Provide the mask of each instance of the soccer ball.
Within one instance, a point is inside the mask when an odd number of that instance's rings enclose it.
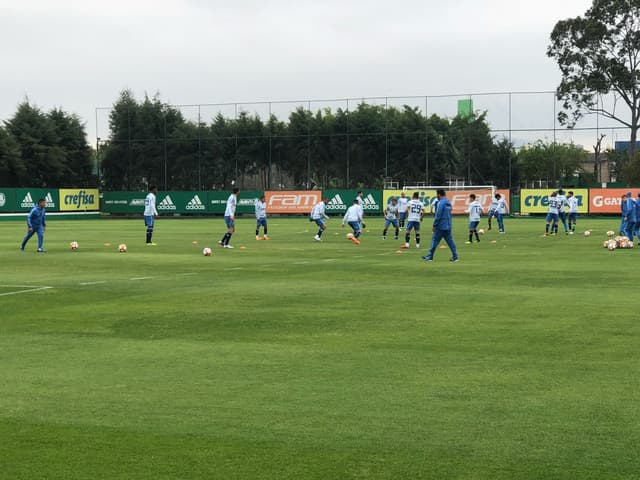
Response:
[[[118,247],[118,251],[122,253],[126,252],[127,251],[127,247],[126,244],[120,244]]]
[[[212,255],[212,251],[211,248],[207,247],[205,247],[202,252],[204,256],[210,256]]]
[[[591,235],[591,231],[590,230],[586,230],[585,232],[584,230],[584,235],[585,237],[589,237]]]
[[[615,232],[610,230],[606,232],[607,236],[607,237],[612,238],[615,234]]]
[[[481,228],[481,229],[478,230],[478,234],[481,235],[483,235],[485,232],[485,230]]]
[[[78,250],[79,247],[78,242],[74,241],[72,241],[69,245],[71,250],[75,251]]]
[[[615,240],[610,240],[607,242],[607,246],[608,250],[613,251],[616,249],[617,245]]]
[[[347,239],[351,239],[353,238],[353,234],[351,233],[347,233],[346,236]]]

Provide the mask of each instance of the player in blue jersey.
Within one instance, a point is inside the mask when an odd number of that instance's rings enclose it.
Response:
[[[154,246],[156,245],[152,240],[155,222],[155,220],[158,215],[156,204],[157,186],[153,185],[149,185],[148,194],[145,199],[144,204],[144,211],[143,215],[146,228],[146,246]]]
[[[256,229],[256,240],[260,240],[259,232],[261,226],[263,229],[263,240],[269,240],[267,223],[266,208],[265,195],[263,195],[258,199],[256,199],[255,203]]]
[[[636,202],[632,197],[632,193],[628,192],[626,196],[626,209],[625,207],[626,215],[626,227],[625,234],[629,240],[633,241],[636,224],[638,220],[636,210]]]
[[[235,231],[235,213],[237,205],[237,199],[239,192],[239,188],[235,186],[232,190],[232,194],[228,197],[224,216],[224,220],[227,227],[227,231],[220,241],[218,243],[224,248],[235,248],[229,244],[230,239],[232,235]]]
[[[390,202],[387,206],[384,213],[385,218],[385,222],[384,229],[382,234],[382,238],[386,239],[387,232],[390,225],[393,225],[395,229],[395,240],[398,240],[399,230],[399,225],[397,217],[398,211],[397,199],[394,197],[392,197]]]
[[[480,218],[483,211],[482,205],[480,203],[476,198],[476,194],[469,194],[470,203],[467,211],[469,214],[469,235],[468,240],[465,244],[471,244],[473,241],[473,237],[475,234],[476,241],[480,242],[479,234],[477,228],[480,222]]]
[[[557,235],[558,230],[559,212],[560,206],[561,204],[556,191],[551,193],[548,199],[548,212],[545,221],[546,221],[545,232],[544,236]],[[551,225],[551,232],[549,231]]]
[[[46,213],[45,208],[46,204],[46,200],[41,198],[42,199],[38,199],[37,204],[32,208],[27,217],[27,223],[28,231],[21,244],[20,250],[24,251],[26,244],[34,234],[37,234],[38,240],[37,253],[46,253],[46,251],[43,247],[43,243],[46,226]]]
[[[438,203],[432,229],[433,233],[430,251],[427,255],[423,256],[422,259],[429,262],[433,260],[434,253],[438,245],[443,238],[449,247],[452,253],[451,262],[458,262],[458,257],[456,245],[452,235],[452,214],[451,216],[452,207],[443,189],[437,189]]]

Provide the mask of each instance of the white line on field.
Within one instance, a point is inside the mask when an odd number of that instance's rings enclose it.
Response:
[[[19,294],[51,289],[55,287],[47,286],[39,286],[41,287],[27,288],[26,290],[22,290],[13,292],[8,292],[0,294],[0,296],[5,296]],[[0,285],[0,287],[11,288],[20,288],[33,287],[31,286],[27,286],[5,285]]]
[[[225,270],[231,271],[234,270],[243,270],[243,268],[241,267],[232,267]]]
[[[297,265],[303,265],[311,263],[308,261],[297,261],[299,262],[295,262],[292,264]]]
[[[197,273],[181,273],[177,274],[177,276],[193,276],[199,274]]]
[[[330,259],[325,259],[322,261],[329,262],[334,262],[338,260],[334,258],[328,258]]]
[[[142,280],[151,279],[154,277],[149,276],[147,277],[138,277],[130,278],[129,280],[133,281]]]
[[[93,281],[91,282],[82,282],[78,284],[81,285],[86,286],[89,285],[94,285],[108,283],[105,281]]]

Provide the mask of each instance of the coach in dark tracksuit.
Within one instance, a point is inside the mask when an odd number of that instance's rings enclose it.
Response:
[[[458,262],[458,256],[456,246],[452,234],[452,217],[451,213],[452,207],[443,189],[438,189],[437,194],[438,200],[437,207],[432,229],[433,233],[430,251],[427,255],[422,257],[426,261],[432,261],[434,253],[438,245],[443,238],[451,250],[452,254],[451,262]]]

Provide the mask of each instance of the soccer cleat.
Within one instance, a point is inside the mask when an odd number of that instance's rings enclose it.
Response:
[[[395,236],[394,239],[397,240],[399,239],[398,236]]]
[[[450,262],[455,263],[459,261],[460,260],[456,257],[452,257],[450,260]]]
[[[416,249],[419,249],[420,248],[420,244],[418,242],[416,245]]]
[[[383,235],[382,238],[384,240],[386,240],[386,236]]]
[[[218,240],[218,244],[222,247],[224,247],[224,244],[222,240],[220,240],[219,242]]]
[[[314,238],[315,241],[321,241],[321,238],[317,235],[315,235]]]
[[[263,240],[269,240],[269,238],[266,234],[263,236]]]
[[[544,235],[544,237],[548,237],[549,235],[549,233],[545,232]]]
[[[147,241],[146,246],[156,246],[157,244],[153,242],[148,242]]]
[[[42,248],[38,248],[37,251],[37,253],[47,253],[47,250],[46,250]]]
[[[574,233],[574,231],[572,231],[568,232],[569,235],[573,235]]]
[[[260,236],[256,236],[256,240],[258,241],[261,240]]]
[[[225,246],[224,244],[224,248],[231,249],[235,248],[234,247],[230,245],[226,244]]]
[[[400,247],[403,249],[407,249],[409,248],[409,244],[407,243],[404,244]]]
[[[353,238],[353,241],[355,245],[359,245],[360,243],[359,239],[355,238]]]
[[[432,257],[428,256],[430,255],[426,255],[422,257],[423,260],[428,262],[432,262],[433,261]]]
[[[466,241],[465,244],[470,244],[473,242],[469,241]]]

